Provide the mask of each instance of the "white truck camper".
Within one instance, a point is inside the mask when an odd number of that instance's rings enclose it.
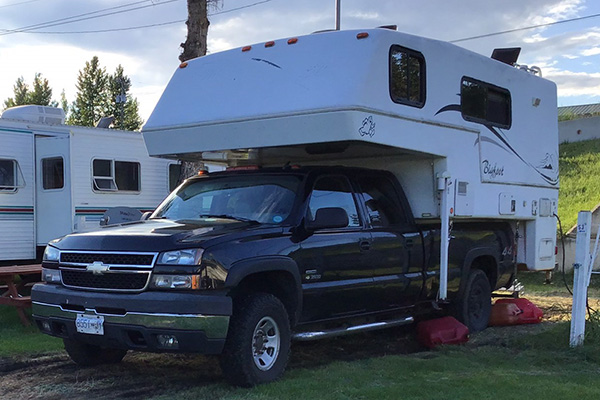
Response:
[[[358,166],[392,171],[403,186],[417,222],[439,224],[451,234],[452,221],[510,221],[516,237],[516,259],[520,268],[531,270],[551,270],[555,264],[556,220],[558,193],[558,141],[556,87],[554,83],[542,78],[538,69],[515,68],[516,57],[505,62],[483,56],[448,43],[379,28],[367,30],[333,31],[262,43],[213,54],[182,63],[174,75],[142,131],[149,155],[171,159],[188,159],[222,163],[228,166],[281,166],[286,164]],[[441,266],[445,261],[441,246]]]
[[[113,207],[124,206],[144,211],[153,210],[172,188],[173,184],[170,180],[177,180],[179,168],[176,162],[149,157],[143,143],[142,137],[138,132],[134,132],[64,125],[64,112],[61,108],[34,106],[21,106],[5,110],[0,119],[0,265],[25,260],[33,260],[49,241],[74,231],[84,232],[98,228],[104,213]]]

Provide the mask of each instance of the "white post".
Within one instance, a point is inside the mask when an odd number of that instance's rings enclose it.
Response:
[[[588,271],[590,267],[590,245],[592,221],[592,214],[588,211],[580,211],[578,215],[575,259],[574,268],[573,298],[570,337],[570,346],[573,347],[583,345],[584,339],[586,310]]]
[[[447,300],[448,267],[448,252],[450,237],[450,213],[448,197],[450,189],[449,184],[450,177],[448,173],[443,173],[438,179],[438,189],[441,193],[440,210],[441,227],[440,234],[440,289],[439,300]]]

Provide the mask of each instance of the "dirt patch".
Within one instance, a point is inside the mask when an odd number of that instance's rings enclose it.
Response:
[[[26,358],[0,359],[0,398],[27,399],[113,399],[118,398],[138,400],[162,394],[175,393],[191,386],[223,382],[217,357],[203,356],[141,353],[130,352],[121,364],[90,368],[78,368],[64,353],[39,355]],[[413,327],[403,327],[319,341],[293,344],[289,369],[312,368],[336,361],[347,361],[396,354],[416,353],[425,350],[415,341]],[[470,346],[491,345],[497,344],[504,337],[542,332],[556,322],[570,319],[571,297],[525,296],[543,309],[545,322],[541,324],[510,327],[491,328],[479,334],[471,335]],[[590,300],[593,308],[600,308],[600,300]]]

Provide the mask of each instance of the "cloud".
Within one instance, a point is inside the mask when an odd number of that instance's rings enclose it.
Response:
[[[132,93],[139,98],[143,118],[147,119],[149,113],[179,62],[180,44],[186,40],[186,25],[181,23],[162,27],[94,34],[39,34],[27,33],[3,35],[0,28],[0,69],[3,78],[0,82],[0,102],[12,95],[12,84],[22,74],[29,83],[35,72],[40,72],[49,79],[57,98],[64,87],[70,100],[74,99],[76,74],[93,55],[97,55],[110,72],[120,62],[133,81]],[[359,0],[343,0],[341,29],[355,29],[394,24],[403,32],[443,40],[457,39],[555,21],[600,12],[600,4],[592,0],[507,0],[501,1],[462,0],[458,2],[443,0],[429,0],[416,5],[410,0],[381,0],[374,2]],[[334,1],[312,0],[291,2],[278,0],[229,13],[220,13],[236,7],[252,4],[253,0],[222,0],[219,8],[211,10],[208,49],[212,53],[250,44],[281,38],[301,35],[334,27]],[[573,90],[581,90],[582,74],[594,73],[594,65],[576,64],[577,58],[594,55],[600,45],[600,30],[590,20],[523,31],[460,43],[464,47],[488,56],[497,47],[523,47],[521,62],[553,68],[565,89],[559,93],[571,93],[570,79],[574,79]],[[147,0],[147,8],[66,25],[44,28],[44,31],[72,31],[108,29],[153,24],[187,19],[186,1]],[[52,0],[5,8],[0,12],[0,27],[12,29],[122,5],[123,0],[106,0],[99,2]],[[572,71],[561,76],[559,70]]]
[[[587,57],[588,56],[592,56],[600,54],[600,47],[594,47],[582,51],[581,54],[582,55]]]
[[[544,77],[553,81],[557,84],[559,97],[586,96],[597,97],[600,92],[600,73],[591,73],[575,72],[551,68],[544,71]]]

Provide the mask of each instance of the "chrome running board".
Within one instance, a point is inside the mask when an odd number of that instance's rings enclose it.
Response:
[[[414,322],[414,318],[410,316],[402,318],[391,320],[353,326],[319,331],[303,332],[293,333],[292,338],[293,340],[302,341],[308,341],[354,333],[370,331],[406,325]]]

